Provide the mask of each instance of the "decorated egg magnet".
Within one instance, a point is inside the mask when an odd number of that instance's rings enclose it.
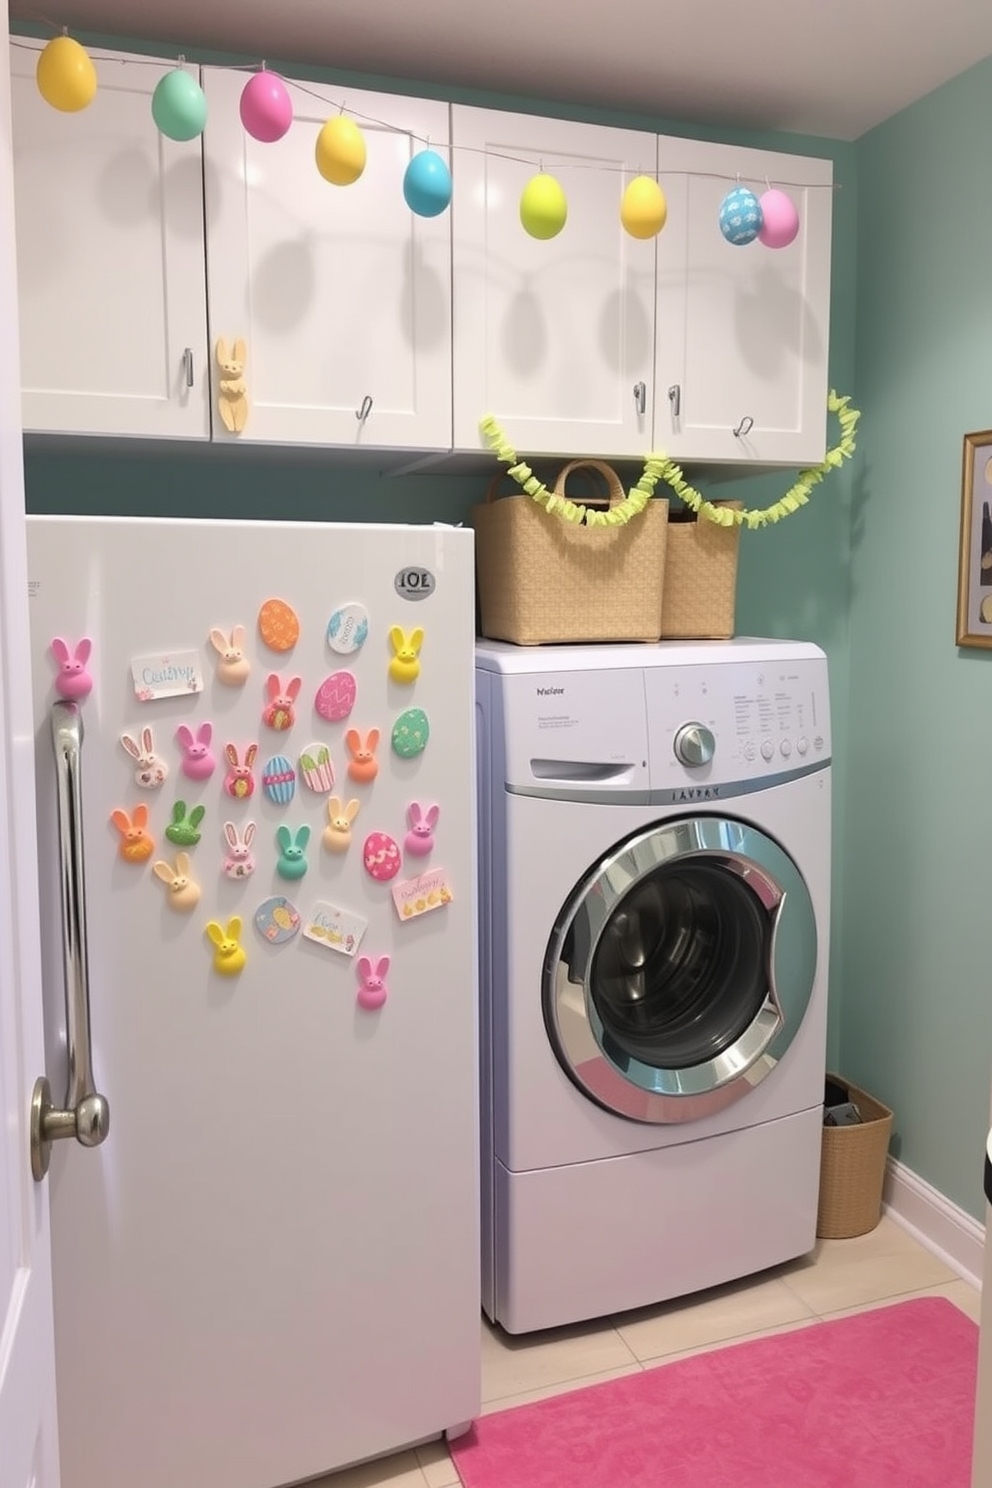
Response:
[[[357,696],[357,684],[354,676],[351,672],[343,670],[331,674],[321,684],[317,691],[314,703],[315,709],[319,716],[329,722],[336,722],[347,718],[354,708]]]
[[[297,615],[288,603],[278,598],[270,598],[263,603],[259,611],[258,622],[259,633],[263,642],[272,650],[279,652],[290,651],[299,639],[300,627]]]
[[[269,943],[275,945],[285,944],[294,938],[301,926],[301,917],[295,906],[285,896],[273,896],[259,905],[254,913],[254,923],[259,934]]]
[[[300,777],[308,789],[318,794],[326,794],[333,788],[335,776],[329,750],[326,745],[314,743],[310,745],[301,753],[299,763]]]
[[[358,651],[368,637],[368,615],[364,605],[356,601],[351,601],[341,606],[332,613],[327,628],[327,641],[330,649],[339,654],[346,655]]]
[[[263,790],[266,796],[276,804],[285,805],[291,802],[295,793],[296,779],[296,772],[289,759],[281,755],[275,755],[263,767],[262,780]]]
[[[430,729],[428,717],[422,708],[409,708],[399,715],[393,726],[391,737],[392,750],[401,758],[412,758],[423,752],[429,739]]]
[[[401,863],[400,850],[396,841],[386,833],[373,832],[366,837],[363,848],[363,863],[368,874],[377,882],[384,882],[393,878],[399,870]]]
[[[746,246],[756,239],[762,227],[762,213],[757,197],[747,187],[739,186],[728,193],[721,205],[719,215],[719,225],[721,233],[727,242],[735,246]]]

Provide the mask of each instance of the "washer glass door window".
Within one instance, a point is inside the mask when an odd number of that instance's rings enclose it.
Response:
[[[653,1122],[683,1121],[719,1110],[747,1093],[774,1068],[800,1026],[813,990],[817,950],[815,917],[808,889],[795,863],[776,842],[752,826],[719,817],[698,817],[652,827],[619,845],[572,891],[550,938],[544,977],[544,1007],[549,1036],[567,1073],[589,1097],[618,1114]]]

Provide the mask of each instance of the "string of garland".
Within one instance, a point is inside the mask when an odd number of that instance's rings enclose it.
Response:
[[[817,466],[804,468],[791,488],[779,500],[765,508],[738,510],[712,504],[685,480],[680,466],[662,454],[646,456],[643,473],[622,502],[606,510],[593,509],[549,491],[525,462],[520,461],[494,416],[486,414],[479,425],[498,461],[508,465],[508,474],[541,506],[571,523],[593,526],[622,526],[644,509],[660,480],[700,517],[723,526],[743,525],[753,529],[776,523],[806,504],[814,487],[855,453],[857,425],[861,411],[851,408],[849,396],[840,397],[831,389],[826,403],[829,412],[838,416],[840,439]]]

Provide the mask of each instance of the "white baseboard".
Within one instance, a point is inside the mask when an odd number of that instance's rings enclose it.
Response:
[[[969,1284],[980,1289],[982,1274],[986,1227],[900,1162],[889,1157],[883,1193],[883,1211]]]

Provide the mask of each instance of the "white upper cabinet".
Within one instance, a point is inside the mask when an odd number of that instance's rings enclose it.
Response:
[[[423,219],[406,206],[401,185],[408,162],[426,144],[447,159],[448,104],[287,80],[295,114],[289,132],[275,143],[260,143],[245,132],[238,111],[246,73],[205,67],[203,78],[209,109],[204,145],[210,344],[244,342],[247,415],[241,432],[228,431],[219,415],[220,376],[215,359],[214,439],[333,446],[449,449],[451,444],[451,213]],[[344,187],[330,184],[317,172],[315,144],[323,123],[343,107],[364,132],[368,160],[359,181]]]
[[[99,85],[93,102],[79,113],[61,113],[44,102],[34,81],[38,49],[21,42],[11,46],[13,144],[24,429],[125,436],[206,438],[210,431],[204,274],[201,142],[177,143],[163,137],[153,123],[150,104],[154,88],[171,64],[106,55],[95,59]]]
[[[651,440],[655,309],[656,243],[632,239],[621,227],[618,211],[625,184],[637,174],[656,172],[656,135],[456,105],[452,106],[454,279],[454,446],[462,451],[485,448],[478,421],[487,413],[497,418],[513,445],[524,453],[642,455]],[[548,240],[533,239],[520,224],[519,205],[524,186],[540,171],[557,177],[566,195],[569,216],[561,234]]]
[[[823,459],[826,441],[832,199],[831,161],[669,138],[659,139],[659,163],[664,189],[684,192],[684,208],[669,211],[668,223],[659,238],[654,444],[675,458],[748,463],[810,464]],[[759,197],[770,185],[786,192],[798,210],[800,229],[791,246],[773,251],[757,241],[738,247],[726,242],[719,228],[720,205],[739,179]]]

